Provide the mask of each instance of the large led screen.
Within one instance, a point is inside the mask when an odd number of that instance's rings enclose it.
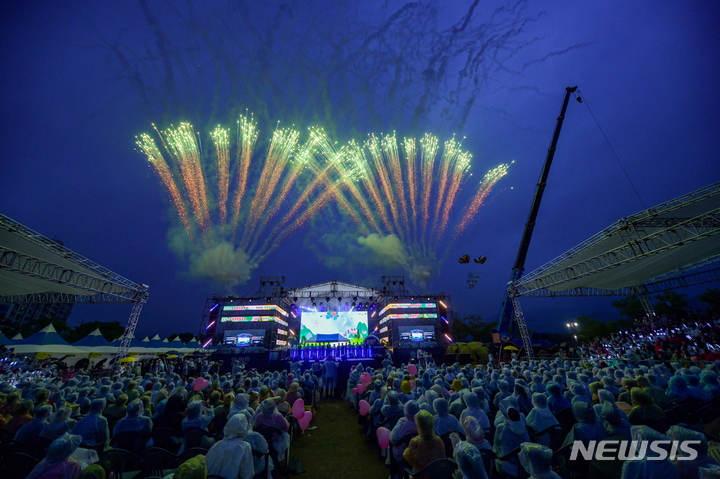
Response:
[[[350,311],[332,312],[313,312],[303,311],[301,315],[301,330],[300,334],[301,338],[307,340],[318,334],[338,334],[345,338],[354,342],[363,340],[368,334],[368,319],[367,312]]]

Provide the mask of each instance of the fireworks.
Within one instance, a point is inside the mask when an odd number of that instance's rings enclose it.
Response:
[[[335,191],[321,174],[300,194],[296,194],[296,183],[308,164],[319,160],[315,150],[320,141],[327,141],[321,129],[313,129],[307,142],[300,144],[300,132],[292,129],[277,129],[272,136],[266,153],[261,159],[255,158],[255,147],[260,133],[252,116],[244,115],[238,120],[236,145],[233,152],[230,130],[219,126],[210,133],[215,152],[205,155],[198,135],[189,123],[156,131],[166,155],[161,152],[152,136],[143,134],[136,138],[138,147],[162,182],[180,219],[186,241],[185,250],[190,250],[191,268],[196,274],[213,276],[225,283],[240,282],[287,236],[327,203]],[[227,267],[230,263],[243,273],[238,277]],[[317,165],[310,168],[317,171],[323,169]],[[214,154],[214,160],[207,159]]]
[[[427,134],[420,139],[405,138],[399,143],[395,134],[379,137],[372,135],[361,145],[354,141],[342,146],[335,145],[320,127],[310,128],[307,140],[301,143],[301,134],[292,128],[275,129],[264,156],[255,154],[260,131],[251,115],[243,115],[238,119],[234,146],[230,130],[219,126],[211,132],[212,152],[204,152],[199,136],[189,123],[156,131],[165,153],[161,152],[152,136],[144,134],[137,138],[137,145],[166,188],[183,228],[184,254],[190,255],[192,272],[215,277],[225,283],[238,283],[248,279],[253,269],[289,235],[333,200],[363,234],[357,241],[388,262],[401,265],[419,285],[434,275],[437,262],[443,258],[454,240],[469,226],[495,184],[507,173],[508,165],[501,165],[487,173],[474,190],[467,204],[461,208],[457,204],[461,192],[468,181],[471,156],[454,137],[441,145],[436,136]],[[438,254],[444,242],[446,252]]]
[[[461,143],[454,138],[445,142],[440,153],[440,143],[435,136],[427,134],[419,140],[405,138],[399,147],[395,133],[381,138],[371,135],[362,147],[353,142],[339,149],[326,145],[329,150],[323,154],[333,159],[334,176],[341,185],[334,194],[338,204],[358,226],[365,237],[360,238],[360,243],[404,267],[412,279],[420,284],[434,275],[438,259],[444,257],[455,239],[469,226],[494,186],[509,171],[506,163],[489,171],[475,188],[471,198],[462,209],[456,206],[461,190],[471,176],[469,172],[471,155],[461,149]],[[450,239],[445,242],[445,252],[439,254],[444,237]],[[459,219],[451,225],[451,215],[459,215]]]

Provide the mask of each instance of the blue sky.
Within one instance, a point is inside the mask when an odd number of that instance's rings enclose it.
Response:
[[[226,291],[209,280],[190,276],[187,263],[169,248],[168,231],[177,224],[160,182],[134,147],[134,138],[155,123],[162,127],[188,119],[205,135],[213,122],[233,123],[238,112],[250,107],[261,121],[261,139],[268,136],[274,121],[302,128],[321,124],[342,142],[396,129],[398,135],[431,132],[446,140],[453,133],[466,137],[462,146],[472,154],[475,177],[500,163],[514,162],[472,224],[453,246],[432,282],[417,292],[448,293],[457,312],[496,319],[565,87],[577,84],[586,103],[570,103],[526,266],[531,271],[617,220],[720,179],[717,73],[720,69],[718,5],[699,1],[632,4],[625,2],[521,2],[518,16],[495,13],[496,33],[509,18],[531,19],[503,46],[482,80],[465,121],[442,110],[461,105],[445,98],[456,83],[463,59],[461,54],[449,60],[446,82],[435,91],[439,99],[415,120],[410,109],[421,93],[416,70],[394,97],[387,92],[397,65],[418,66],[431,55],[428,44],[412,33],[445,31],[460,21],[472,2],[423,3],[426,9],[380,41],[366,41],[402,7],[402,2],[370,2],[361,7],[333,2],[271,2],[243,10],[222,2],[106,2],[100,3],[2,2],[0,39],[2,140],[1,144],[0,211],[137,283],[149,284],[151,295],[138,327],[138,336],[197,330],[206,297],[216,292],[241,295],[254,291],[261,275],[285,275],[290,287],[335,280],[377,287],[383,274],[405,274],[396,266],[369,261],[329,267],[327,258],[348,253],[318,240],[327,232],[352,230],[337,214],[327,213],[294,234],[255,269],[249,282]],[[527,299],[523,304],[531,329],[556,331],[574,316],[614,317],[610,299]],[[130,305],[77,306],[70,321],[127,320]],[[474,25],[493,24],[491,8],[484,1],[475,11]],[[488,256],[481,266],[459,265],[455,258],[464,254]],[[466,275],[470,270],[482,274],[474,290],[466,290]],[[621,160],[620,166],[591,115],[588,104]],[[239,24],[240,14],[250,17],[259,33]],[[322,63],[326,58],[343,58],[343,63]],[[217,34],[218,25],[237,36]],[[166,72],[173,71],[170,90]]]

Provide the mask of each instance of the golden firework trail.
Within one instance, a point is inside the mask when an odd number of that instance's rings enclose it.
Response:
[[[327,176],[334,168],[318,164],[323,158],[317,151],[327,139],[316,129],[311,129],[309,139],[304,143],[300,143],[300,133],[293,129],[276,129],[271,138],[265,155],[256,155],[256,146],[259,135],[257,124],[251,115],[242,115],[238,121],[234,155],[230,130],[218,125],[210,134],[214,149],[205,156],[198,135],[188,122],[162,130],[155,129],[166,154],[160,151],[153,137],[145,133],[136,138],[139,151],[143,153],[167,190],[185,231],[189,238],[201,237],[203,247],[208,248],[222,242],[234,243],[246,253],[250,264],[257,264],[279,245],[281,240],[304,223],[328,203],[335,193],[334,188]],[[309,184],[297,193],[296,185],[304,171],[316,172]]]
[[[381,138],[371,135],[362,147],[353,141],[341,148],[326,146],[325,156],[343,158],[331,163],[335,170],[332,175],[339,186],[333,194],[342,209],[357,223],[364,234],[395,235],[404,245],[408,258],[434,263],[442,242],[446,245],[445,256],[453,242],[471,223],[494,186],[508,172],[508,165],[501,165],[488,172],[474,190],[471,198],[463,207],[459,207],[458,200],[470,177],[471,154],[461,149],[461,143],[454,138],[445,142],[441,148],[437,137],[426,133],[419,141],[406,137],[399,143],[394,133]],[[460,221],[451,226],[450,218],[460,214]]]

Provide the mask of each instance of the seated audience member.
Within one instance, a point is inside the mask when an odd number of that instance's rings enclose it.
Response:
[[[392,451],[396,460],[400,461],[403,457],[404,447],[401,448],[395,445],[400,439],[410,434],[417,434],[418,430],[415,421],[415,415],[419,412],[420,408],[416,401],[411,400],[405,403],[404,408],[405,416],[399,420],[391,431],[390,440],[392,444]]]
[[[289,428],[289,423],[277,410],[276,403],[272,398],[268,398],[261,404],[256,413],[254,419],[255,429],[259,426],[265,426],[277,429],[277,433],[273,434],[273,447],[278,453],[279,460],[283,458],[286,450],[289,447],[290,439],[288,432]]]
[[[492,445],[484,438],[484,430],[473,416],[468,416],[463,419],[462,424],[465,436],[466,436],[466,441],[474,446],[479,450],[483,449],[492,450]]]
[[[661,408],[667,403],[667,397],[662,389],[653,385],[647,377],[643,376],[638,376],[636,379],[638,386],[652,399],[653,403]]]
[[[494,451],[498,457],[505,456],[521,444],[530,440],[525,423],[525,418],[520,414],[508,398],[500,402],[500,413],[502,416],[496,428],[493,447]],[[496,460],[496,467],[497,471],[510,476],[517,476],[519,469],[519,463],[516,458],[506,461]]]
[[[620,394],[618,398],[618,402],[625,402],[629,404],[632,404],[631,397],[631,390],[637,386],[637,382],[633,379],[627,378],[623,378],[622,385],[624,389]]]
[[[286,401],[292,406],[296,400],[301,398],[301,394],[299,392],[300,386],[298,382],[293,382],[290,386],[287,394]]]
[[[660,433],[645,425],[631,426],[632,441],[665,441],[660,447],[664,448],[669,452],[665,459],[660,460],[658,454],[647,454],[642,459],[628,460],[623,463],[621,479],[680,479],[680,473],[668,457],[671,445],[668,437]]]
[[[707,372],[700,375],[701,381],[705,390],[710,393],[713,398],[720,396],[720,382],[716,373],[714,372]]]
[[[186,461],[180,465],[172,476],[172,479],[206,479],[208,474],[207,470],[206,457],[205,455],[199,454]]]
[[[82,444],[89,446],[103,446],[103,448],[108,446],[110,437],[108,423],[107,419],[102,414],[105,408],[106,403],[106,399],[94,399],[90,405],[88,414],[77,422],[73,428],[72,434],[82,436]]]
[[[54,440],[66,433],[70,432],[75,424],[74,420],[70,419],[71,409],[63,406],[57,409],[57,410],[51,417],[49,422],[45,425],[39,435],[49,439]]]
[[[187,407],[186,416],[181,423],[182,430],[184,431],[190,428],[199,428],[207,430],[207,426],[212,420],[214,416],[214,412],[212,408],[205,408],[201,400],[193,400]]]
[[[439,436],[451,431],[462,432],[462,427],[457,418],[449,414],[449,404],[447,400],[443,398],[437,398],[433,404],[434,408],[437,413],[435,417],[435,433]]]
[[[670,458],[680,473],[681,479],[696,479],[699,475],[699,469],[713,466],[720,467],[717,461],[708,455],[708,446],[705,434],[676,425],[670,427],[667,433],[667,437],[671,440],[680,442],[689,441],[700,441],[689,445],[697,453],[697,457],[692,460],[683,459],[688,454],[681,450],[674,460]]]
[[[508,382],[503,380],[497,380],[497,386],[499,390],[495,395],[493,401],[494,406],[499,408],[500,401],[512,394],[509,391],[509,387],[510,387]]]
[[[181,425],[185,415],[183,413],[185,409],[183,398],[178,395],[172,395],[167,401],[161,413],[153,420],[153,428],[169,428],[178,433],[180,433],[182,429]]]
[[[286,400],[287,396],[287,392],[283,389],[279,389],[277,395],[275,399],[277,406],[278,412],[285,416],[289,415],[291,411],[291,406]]]
[[[9,431],[12,433],[16,433],[19,429],[33,420],[34,403],[30,400],[26,400],[17,404],[14,410],[14,414],[5,427]]]
[[[666,419],[666,415],[660,407],[653,403],[651,397],[642,389],[638,387],[632,389],[631,393],[631,397],[633,408],[628,414],[628,418],[631,424],[635,425],[639,425],[643,424],[652,426],[655,423]]]
[[[413,472],[417,472],[422,469],[432,461],[446,457],[444,444],[441,438],[435,434],[434,430],[435,424],[435,419],[430,413],[424,410],[420,410],[415,416],[415,420],[419,435],[412,439],[402,455],[411,467]]]
[[[207,473],[221,476],[227,479],[252,479],[255,473],[253,463],[252,447],[244,439],[248,432],[248,423],[244,414],[237,414],[229,419],[224,429],[224,438],[212,446],[206,455]]]
[[[151,433],[153,424],[151,419],[143,416],[144,409],[141,399],[135,399],[126,407],[126,416],[118,421],[117,421],[113,430],[113,435],[117,435],[126,432],[137,432],[148,437]]]
[[[35,409],[33,420],[20,428],[17,432],[14,438],[16,441],[25,442],[29,439],[40,435],[52,412],[52,407],[49,405],[45,405]]]
[[[107,418],[110,428],[114,428],[114,424],[121,419],[126,416],[126,407],[128,396],[121,394],[115,398],[115,402],[107,407],[103,414]]]
[[[556,413],[563,409],[565,409],[572,406],[569,400],[562,395],[562,391],[559,384],[553,383],[547,386],[547,391],[549,394],[548,405],[549,409],[554,413]]]
[[[667,402],[680,400],[692,397],[694,397],[692,391],[688,388],[685,379],[681,376],[675,375],[670,378],[668,382],[668,386],[665,393],[669,401]]]
[[[603,426],[606,432],[606,438],[621,436],[631,441],[631,423],[623,417],[621,411],[614,403],[607,401],[603,401],[601,405],[601,410],[600,415],[597,419],[599,424]]]
[[[485,470],[483,459],[478,449],[471,444],[465,441],[460,441],[454,446],[453,453],[455,462],[458,464],[459,474],[458,479],[487,479],[487,474]]]
[[[250,399],[248,394],[238,393],[234,400],[232,408],[229,413],[228,418],[240,413],[243,413],[248,421],[249,426],[252,427],[254,424],[254,417],[255,411],[249,407],[249,401]]]
[[[526,388],[522,384],[516,383],[514,389],[513,395],[517,400],[519,408],[519,412],[526,415],[529,413],[532,408],[532,401],[527,392]]]
[[[490,422],[485,410],[481,407],[479,396],[474,392],[464,394],[464,398],[467,408],[461,412],[460,417],[461,424],[465,418],[469,416],[475,417],[482,428],[490,428]]]
[[[46,457],[30,472],[26,479],[72,479],[78,476],[82,469],[81,464],[70,457],[80,444],[82,440],[80,436],[65,433],[50,444]]]
[[[684,375],[688,388],[698,400],[702,403],[704,403],[712,399],[712,395],[702,387],[704,386],[700,384],[700,377],[694,374],[690,374],[688,375]]]
[[[532,399],[533,407],[526,419],[527,426],[531,427],[536,433],[543,431],[549,427],[560,424],[548,407],[547,402],[547,396],[542,393],[534,393]],[[548,446],[550,445],[550,438],[549,434],[545,434],[537,438],[537,439],[541,445]]]
[[[599,441],[605,438],[606,434],[604,427],[597,423],[597,417],[593,408],[588,403],[580,402],[575,402],[572,407],[573,414],[577,422],[568,433],[564,442],[563,446],[571,444],[576,440],[582,441],[587,446],[591,440]]]
[[[551,466],[553,451],[549,448],[545,446],[529,442],[521,444],[521,449],[518,457],[521,465],[529,475],[529,479],[561,479],[559,475],[552,470]]]

